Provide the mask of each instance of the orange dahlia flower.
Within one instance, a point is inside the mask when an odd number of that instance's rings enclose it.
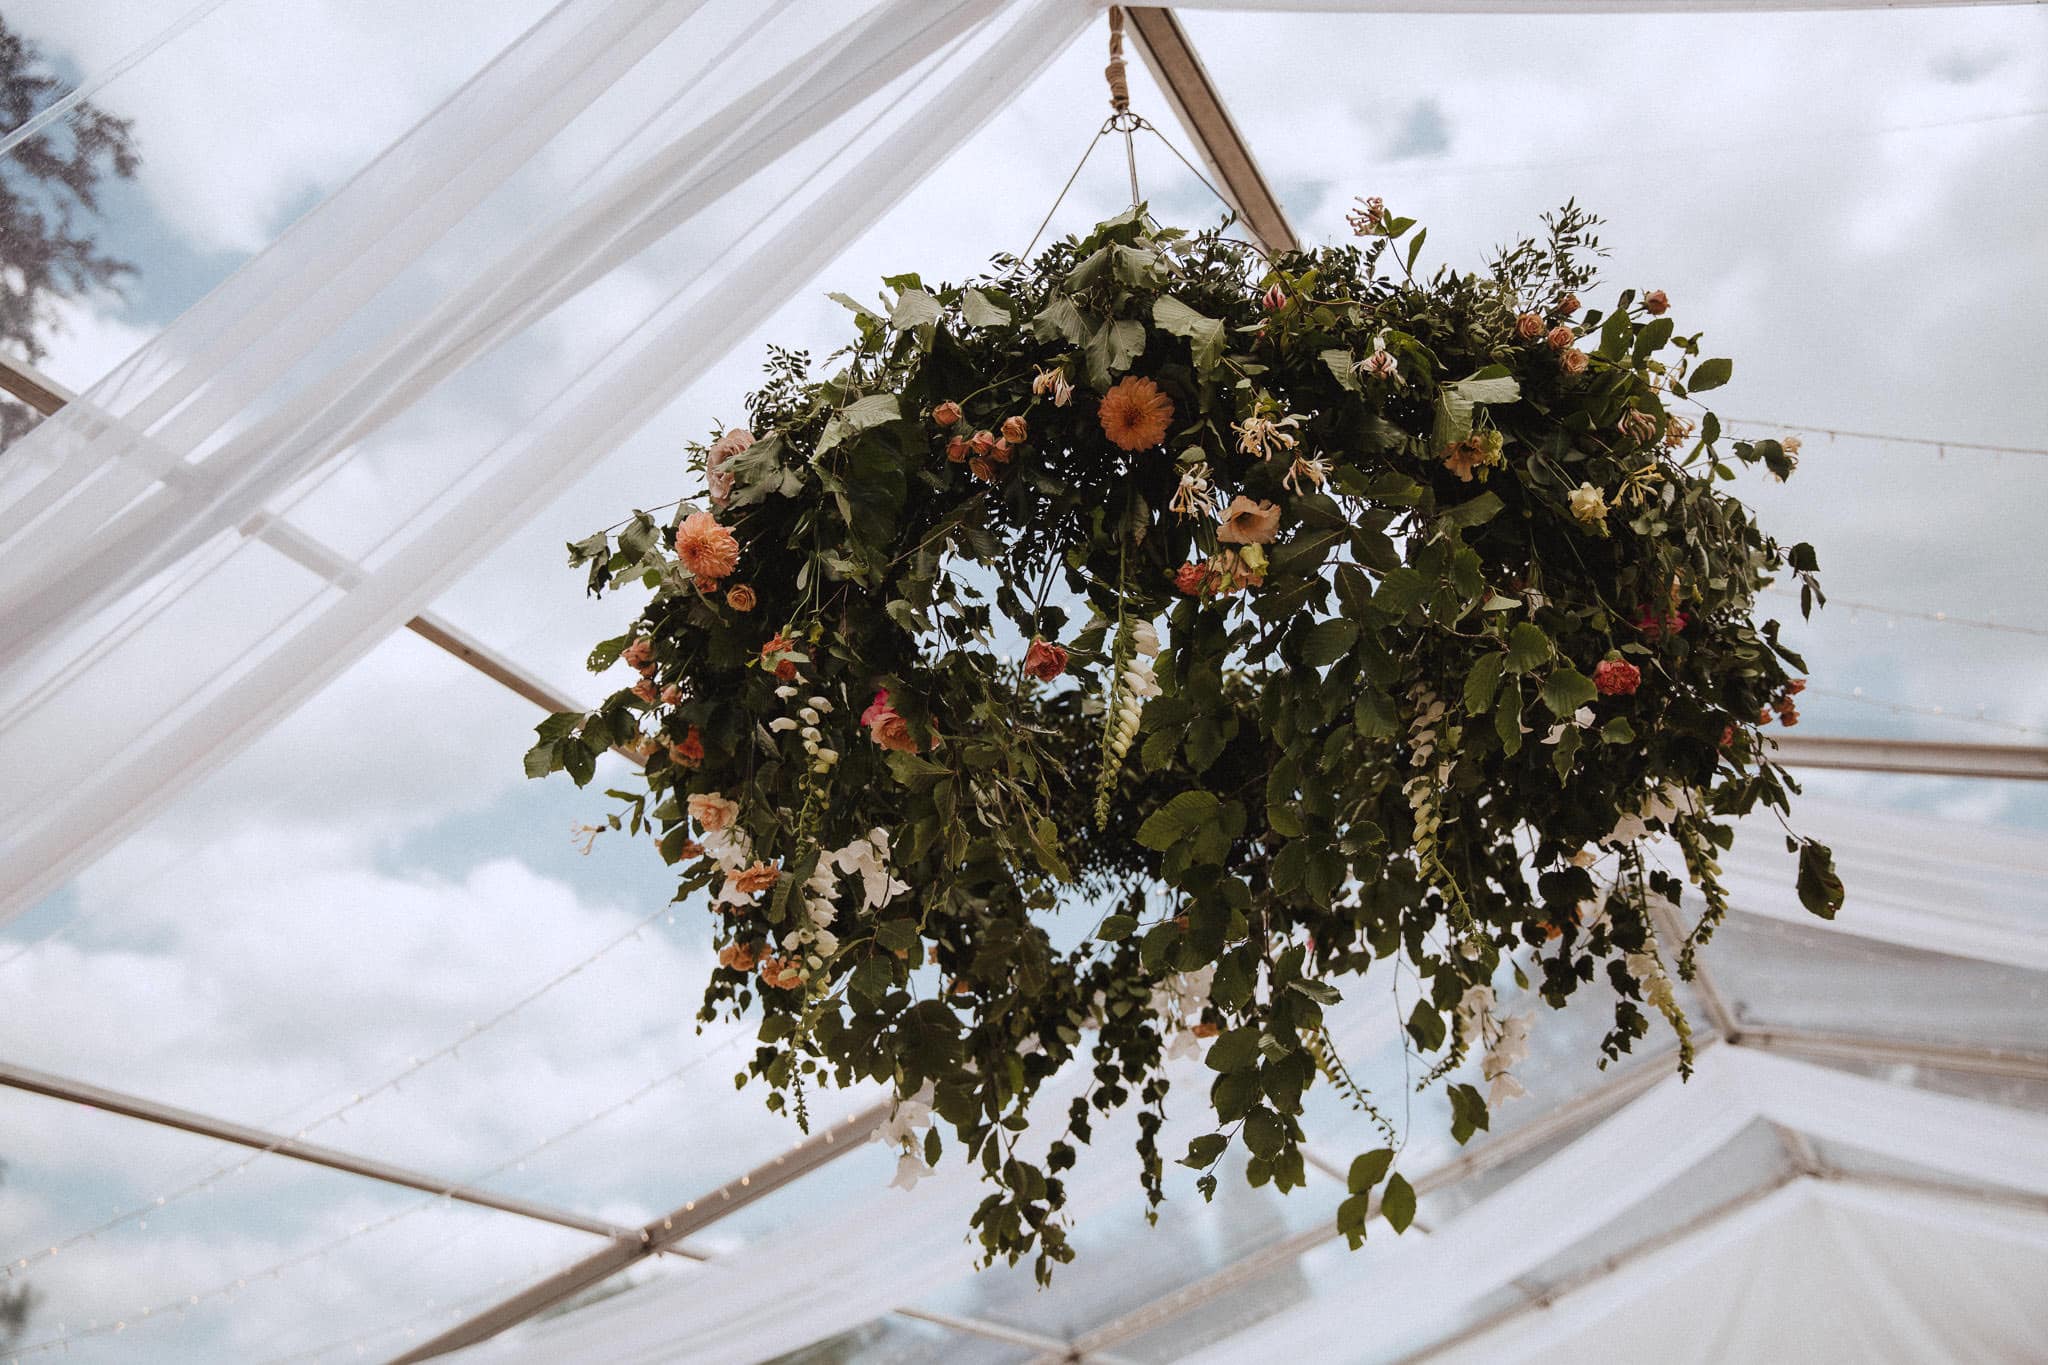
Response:
[[[736,567],[739,556],[739,546],[732,532],[707,512],[697,512],[684,519],[676,531],[675,547],[678,558],[689,572],[698,579],[717,580],[729,576]]]
[[[1158,445],[1164,440],[1174,415],[1173,403],[1152,380],[1136,376],[1127,376],[1104,395],[1099,408],[1099,419],[1105,434],[1112,443],[1127,451],[1145,450]]]

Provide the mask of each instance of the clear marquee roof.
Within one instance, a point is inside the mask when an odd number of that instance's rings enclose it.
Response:
[[[1736,908],[1681,997],[1702,1043],[1696,1077],[1679,1082],[1667,1031],[1600,1070],[1601,1006],[1539,1012],[1520,1099],[1463,1148],[1400,1043],[1404,981],[1356,989],[1332,1027],[1351,1071],[1404,1122],[1416,1226],[1351,1253],[1332,1233],[1350,1157],[1377,1142],[1366,1120],[1320,1089],[1310,1110],[1311,1184],[1285,1198],[1228,1176],[1206,1204],[1182,1167],[1149,1226],[1126,1133],[1107,1124],[1072,1181],[1076,1259],[1041,1290],[1025,1269],[974,1270],[966,1219],[982,1193],[967,1171],[890,1189],[894,1155],[865,1140],[878,1094],[814,1095],[809,1138],[732,1084],[751,1037],[694,1020],[711,937],[700,906],[670,904],[652,853],[609,834],[581,853],[568,830],[603,810],[567,784],[519,781],[535,705],[402,626],[422,612],[566,696],[595,694],[580,658],[627,608],[583,600],[560,544],[679,491],[675,447],[735,412],[765,341],[832,349],[844,314],[821,296],[907,267],[952,277],[1025,240],[1100,117],[1101,12],[1079,0],[732,4],[655,0],[369,5],[336,17],[214,0],[167,34],[158,5],[30,0],[7,20],[136,127],[145,168],[106,213],[115,245],[142,267],[128,301],[80,305],[45,368],[82,397],[49,467],[92,471],[131,419],[199,469],[255,452],[218,490],[225,522],[184,561],[103,547],[122,597],[62,583],[23,671],[0,671],[0,870],[0,1196],[0,1359],[391,1361],[585,1264],[580,1284],[454,1360],[902,1362],[2004,1360],[2048,1354],[2048,809],[2037,785],[1814,771],[1796,827],[1833,844],[1852,898],[1834,924],[1802,911],[1776,823],[1747,828],[1725,865]],[[1352,193],[1386,194],[1464,265],[1573,193],[1615,216],[1613,283],[1698,281],[1697,315],[1741,362],[1744,415],[1929,437],[1923,445],[1810,437],[1803,479],[1742,490],[1793,537],[1815,540],[1842,605],[1792,632],[1815,666],[1808,728],[1828,734],[2037,745],[2048,721],[2034,543],[2048,460],[1934,448],[1940,442],[2048,446],[2027,349],[2048,285],[2027,255],[2048,189],[2010,171],[2047,153],[2048,11],[1967,7],[1930,13],[1513,13],[1586,7],[1309,4],[1202,2],[1180,17],[1298,233],[1333,241]],[[642,184],[642,159],[696,136],[813,43],[830,59]],[[1124,206],[1124,168],[1098,157],[1052,222],[1062,232]],[[1139,167],[1162,217],[1211,215],[1210,192],[1162,157]],[[375,399],[350,385],[374,362],[384,389],[418,399],[358,444],[333,416]],[[528,69],[465,85],[498,52],[540,34]],[[1134,66],[1134,102],[1186,147],[1164,95]],[[1181,1075],[1166,1148],[1206,1088],[1198,1061]],[[128,486],[80,482],[81,517],[142,496]],[[564,279],[590,287],[538,320],[518,309]],[[688,1229],[663,1255],[635,1256],[642,1228]],[[1933,336],[1958,349],[1939,363],[1901,353]],[[21,490],[0,451],[0,514]],[[298,533],[346,562],[309,562]]]

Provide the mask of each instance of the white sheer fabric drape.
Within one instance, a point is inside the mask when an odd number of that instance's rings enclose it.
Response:
[[[219,763],[402,623],[502,535],[629,434],[820,269],[1059,52],[1098,11],[1086,0],[566,0],[445,104],[213,294],[17,447],[0,470],[0,770],[16,775],[0,787],[0,915],[31,905],[182,785]]]

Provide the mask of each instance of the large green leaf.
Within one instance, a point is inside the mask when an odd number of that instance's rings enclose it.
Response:
[[[1180,300],[1169,295],[1163,295],[1154,302],[1153,317],[1155,325],[1169,334],[1186,338],[1191,342],[1192,355],[1198,370],[1206,374],[1220,362],[1225,349],[1226,331],[1221,321],[1201,314]]]
[[[1162,852],[1171,847],[1192,830],[1215,817],[1220,805],[1219,798],[1210,792],[1197,790],[1179,793],[1150,814],[1140,827],[1136,838],[1145,847]]]

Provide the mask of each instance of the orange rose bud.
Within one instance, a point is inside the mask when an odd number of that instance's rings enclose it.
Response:
[[[948,400],[937,405],[932,412],[932,420],[941,427],[950,427],[961,421],[962,410],[958,403]]]
[[[1001,431],[1003,439],[1013,444],[1020,444],[1026,441],[1028,433],[1028,425],[1022,416],[1013,415],[1004,420]]]
[[[757,606],[757,597],[755,592],[748,584],[737,584],[727,591],[726,600],[729,606],[738,612],[750,612]]]
[[[1661,290],[1656,290],[1648,293],[1642,299],[1644,310],[1654,316],[1660,316],[1669,310],[1669,300],[1667,294]]]
[[[967,460],[972,450],[971,443],[964,437],[956,436],[949,439],[945,451],[946,457],[949,461],[958,464]]]
[[[986,429],[975,432],[970,441],[975,453],[986,456],[994,449],[996,442],[996,437]]]

